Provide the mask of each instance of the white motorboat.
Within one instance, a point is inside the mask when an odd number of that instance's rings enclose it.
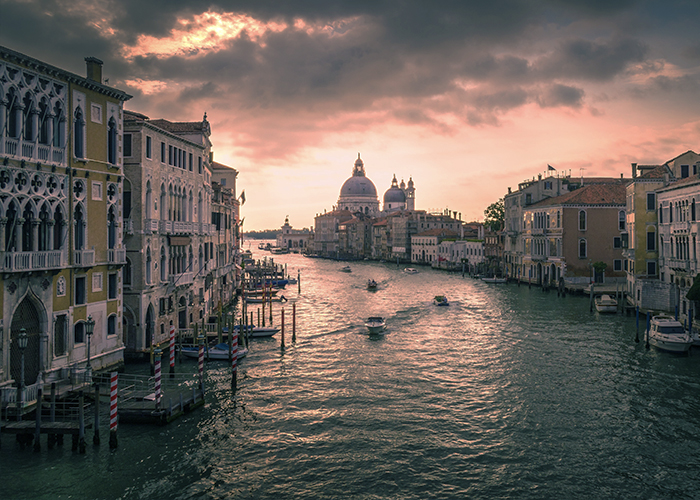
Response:
[[[497,284],[503,284],[507,283],[507,278],[486,277],[482,277],[481,280],[486,283]]]
[[[386,329],[386,323],[383,317],[369,317],[365,324],[370,334],[383,334]]]
[[[407,274],[417,274],[419,271],[417,269],[413,268],[406,268],[402,271]]]
[[[691,336],[681,323],[673,317],[668,315],[657,315],[652,318],[649,327],[645,333],[647,342],[658,349],[675,353],[680,353],[687,352],[690,348],[693,342]]]
[[[244,326],[243,330],[247,335],[248,337],[255,338],[271,337],[280,331],[280,328],[268,327],[256,327]],[[241,330],[239,325],[235,325],[234,329],[237,333]]]
[[[340,269],[341,273],[342,272],[350,273],[352,271],[350,266],[345,266]]]
[[[210,348],[205,347],[204,355],[207,357],[207,350],[209,359],[220,360],[229,360],[229,346],[225,343],[221,343]],[[183,355],[189,358],[198,358],[199,352],[199,348],[196,346],[189,346],[187,347],[182,347],[181,351]],[[237,360],[245,357],[249,350],[238,345],[237,356]]]
[[[606,294],[598,296],[594,299],[596,310],[600,313],[617,313],[618,307],[618,301],[614,298]]]

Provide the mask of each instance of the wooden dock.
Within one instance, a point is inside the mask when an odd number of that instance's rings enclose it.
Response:
[[[163,392],[158,409],[155,403],[155,394],[149,394],[143,397],[136,397],[120,403],[118,409],[119,422],[164,425],[204,404],[204,393],[200,387],[195,386],[189,391],[174,388],[166,388]]]

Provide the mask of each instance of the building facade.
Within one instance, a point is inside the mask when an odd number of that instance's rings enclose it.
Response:
[[[0,293],[0,389],[9,389],[19,381],[21,358],[26,360],[24,386],[62,378],[70,372],[90,366],[96,369],[118,367],[123,361],[122,308],[122,267],[125,261],[121,215],[124,192],[122,157],[122,136],[123,104],[131,96],[102,83],[102,61],[86,57],[87,77],[81,77],[6,48],[0,47],[0,218],[0,267],[3,274]],[[20,353],[18,338],[25,332],[28,338],[27,347]]]

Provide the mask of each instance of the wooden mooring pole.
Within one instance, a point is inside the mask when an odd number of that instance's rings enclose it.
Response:
[[[96,382],[94,385],[95,386],[94,399],[95,410],[94,415],[94,427],[93,444],[97,446],[100,444],[99,425],[99,410],[100,388],[99,383]]]
[[[285,350],[285,314],[284,307],[282,307],[281,312],[281,350]]]
[[[292,343],[296,343],[296,303],[292,303]]]

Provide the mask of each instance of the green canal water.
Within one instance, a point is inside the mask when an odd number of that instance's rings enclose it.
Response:
[[[297,303],[297,341],[291,344],[291,303],[286,303],[287,348],[281,353],[280,338],[253,341],[248,356],[239,364],[238,391],[233,395],[227,362],[210,362],[205,369],[206,405],[165,427],[120,425],[118,450],[109,451],[105,423],[101,447],[88,446],[86,454],[73,453],[68,439],[62,448],[48,449],[43,435],[41,452],[19,449],[12,436],[3,435],[0,453],[1,499],[376,499],[481,498],[547,499],[606,498],[700,498],[700,349],[681,357],[646,349],[643,342],[635,343],[635,318],[590,313],[587,297],[558,295],[515,285],[488,285],[473,279],[422,268],[415,276],[402,273],[394,263],[351,262],[352,273],[338,272],[346,264],[291,255],[274,256],[293,275],[301,271],[301,294],[293,284],[283,294]],[[387,335],[375,340],[365,334],[364,319],[375,314],[387,317]],[[432,296],[445,294],[451,301],[449,308],[432,306]],[[195,372],[195,362],[183,360],[176,370]],[[376,293],[364,289],[368,277],[379,283]],[[279,324],[280,305],[274,304],[275,324]]]

